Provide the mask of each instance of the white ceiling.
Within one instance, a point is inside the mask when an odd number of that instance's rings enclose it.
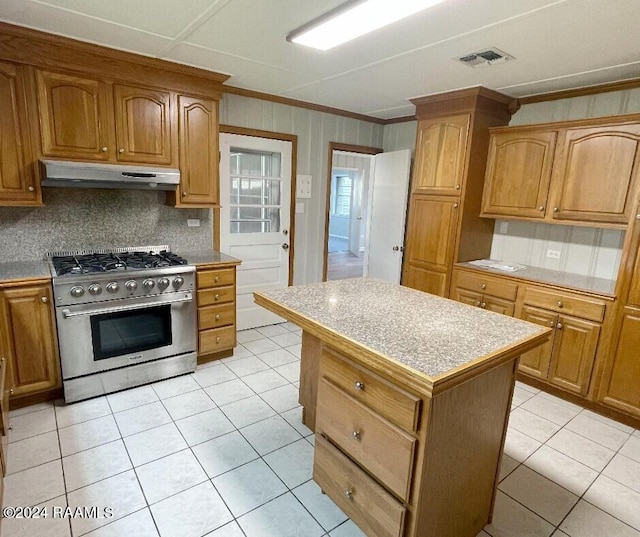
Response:
[[[385,119],[414,114],[409,98],[480,85],[517,97],[640,77],[640,0],[449,0],[419,14],[324,53],[287,42],[286,34],[345,1],[337,0],[0,0],[0,20],[99,44],[229,74],[228,85],[329,106]],[[472,69],[452,59],[489,47],[497,47],[517,59],[487,68]]]

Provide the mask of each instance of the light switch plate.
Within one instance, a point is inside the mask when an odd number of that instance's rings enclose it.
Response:
[[[560,259],[561,255],[561,251],[548,249],[550,250],[547,250],[547,257],[553,259]]]
[[[187,226],[190,227],[199,227],[200,225],[200,219],[187,219]]]
[[[295,211],[297,214],[301,214],[305,212],[305,208],[304,203],[300,202],[297,202],[295,205]]]
[[[311,198],[312,175],[296,175],[296,198]]]

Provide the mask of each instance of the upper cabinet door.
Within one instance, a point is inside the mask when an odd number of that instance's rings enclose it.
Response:
[[[181,180],[176,205],[212,207],[219,204],[219,182],[218,175],[219,165],[217,101],[179,96],[178,104],[179,118],[179,153]]]
[[[555,145],[557,135],[557,131],[530,131],[528,132],[516,132],[496,133],[491,135],[482,207],[482,216],[491,215],[536,218],[543,219],[545,215]]]
[[[174,130],[172,110],[172,96],[170,92],[154,90],[115,84],[114,89],[115,115],[117,151],[117,160],[123,162],[168,165],[174,164],[174,159],[172,153],[172,143],[174,135]]]
[[[114,156],[114,148],[111,104],[107,85],[101,81],[53,72],[37,71],[37,87],[40,116],[42,152],[43,156],[62,157],[77,159],[108,160]]]
[[[24,96],[24,88],[20,68],[12,64],[0,63],[0,205],[35,205],[40,203],[40,196],[35,184],[32,167],[27,161],[29,157],[25,152],[23,144],[28,143],[29,137],[25,131],[27,123],[25,115]]]
[[[470,118],[468,114],[434,119],[420,120],[418,127],[415,166],[413,174],[412,192],[445,195],[461,195],[466,155],[468,134]]]
[[[640,139],[640,125],[636,124],[568,129],[560,140],[555,164],[554,188],[551,195],[552,205],[551,211],[554,220],[563,220],[626,225],[629,221],[633,207],[633,194],[638,180],[640,157],[639,145]]]

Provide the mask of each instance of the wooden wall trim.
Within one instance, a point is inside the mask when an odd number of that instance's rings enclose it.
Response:
[[[298,135],[254,129],[221,124],[219,127],[220,134],[232,134],[257,137],[287,141],[292,144],[291,181],[289,243],[289,270],[288,285],[293,285],[294,269],[295,237],[295,221],[296,189],[297,161],[297,151]],[[219,248],[219,231],[216,237],[216,243]],[[218,216],[215,220],[220,221]]]
[[[530,104],[535,103],[586,96],[616,91],[620,91],[638,88],[640,87],[640,78],[585,87],[533,95],[524,97],[517,99],[520,105]]]
[[[230,76],[207,70],[101,46],[22,27],[0,22],[0,59],[45,69],[72,71],[102,79],[109,78],[116,80],[133,82],[139,85],[157,86],[172,90],[193,93],[218,99],[221,99],[221,85]]]
[[[363,146],[334,142],[330,142],[328,147],[327,172],[327,181],[325,203],[325,220],[324,233],[323,256],[323,268],[322,281],[327,281],[328,265],[328,246],[330,211],[331,183],[331,179],[333,164],[333,150],[364,154],[365,155],[374,155],[383,152],[383,149],[369,146]]]

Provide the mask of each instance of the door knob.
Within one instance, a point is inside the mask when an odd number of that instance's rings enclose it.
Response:
[[[288,231],[287,229],[283,229],[282,231],[283,235],[287,236],[288,235]]]
[[[283,243],[282,245],[282,249],[287,250],[289,249],[289,245],[287,243]]]
[[[399,251],[400,247],[398,246],[393,246],[392,250],[395,251]]]

